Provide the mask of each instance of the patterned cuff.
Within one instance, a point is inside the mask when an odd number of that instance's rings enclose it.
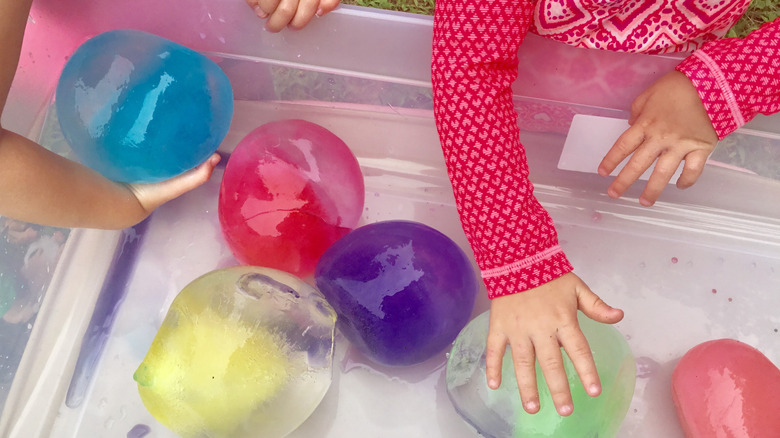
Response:
[[[573,268],[560,247],[556,245],[540,253],[513,264],[487,270],[482,270],[482,276],[488,292],[488,297],[492,299],[501,296],[522,292],[548,282],[570,272]]]
[[[688,57],[675,68],[691,80],[703,103],[706,111],[720,140],[746,123],[734,93],[726,78],[725,74],[714,60],[703,50],[698,50]]]

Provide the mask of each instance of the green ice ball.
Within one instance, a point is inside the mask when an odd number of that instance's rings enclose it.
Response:
[[[485,312],[474,319],[462,330],[456,339],[448,360],[446,372],[447,392],[457,412],[483,436],[498,438],[508,437],[525,438],[558,437],[596,437],[603,438],[615,436],[628,410],[634,391],[636,376],[636,367],[633,355],[625,339],[614,327],[593,321],[580,313],[578,317],[580,326],[588,341],[595,361],[602,385],[602,393],[597,397],[590,397],[586,392],[569,358],[562,349],[564,364],[574,405],[574,412],[569,417],[562,417],[557,413],[541,370],[537,362],[536,372],[541,408],[537,414],[528,414],[523,409],[516,381],[513,362],[509,348],[504,356],[501,387],[494,391],[487,386],[485,374],[485,356],[489,317],[489,312]]]

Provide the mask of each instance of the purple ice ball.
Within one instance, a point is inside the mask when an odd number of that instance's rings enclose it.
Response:
[[[316,285],[338,313],[337,327],[352,344],[377,363],[396,366],[417,364],[428,359],[448,348],[470,318],[479,286],[475,271],[469,259],[460,247],[444,234],[424,224],[408,221],[385,221],[364,226],[352,231],[337,241],[323,255],[317,265],[315,275]]]

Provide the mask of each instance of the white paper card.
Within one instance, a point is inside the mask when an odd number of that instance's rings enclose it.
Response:
[[[597,116],[576,114],[574,117],[559,160],[558,168],[564,170],[597,173],[598,165],[620,136],[630,126],[627,120]],[[623,160],[610,175],[616,176],[630,157]],[[676,182],[682,170],[682,163],[671,179],[670,183]],[[653,170],[654,164],[639,179],[648,180]]]

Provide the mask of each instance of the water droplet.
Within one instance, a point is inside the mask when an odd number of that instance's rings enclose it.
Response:
[[[597,223],[601,221],[602,220],[602,216],[600,212],[596,211],[592,213],[591,218],[592,222]]]

